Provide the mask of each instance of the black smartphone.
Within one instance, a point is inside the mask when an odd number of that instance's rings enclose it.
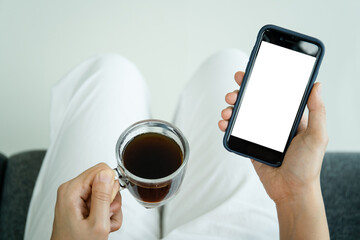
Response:
[[[266,25],[259,31],[256,42],[250,57],[229,124],[226,130],[224,138],[224,145],[227,150],[253,159],[274,167],[280,166],[292,139],[295,135],[310,93],[318,72],[324,53],[324,46],[322,42],[315,38],[273,25]]]

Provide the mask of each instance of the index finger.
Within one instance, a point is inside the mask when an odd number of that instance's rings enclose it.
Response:
[[[111,170],[111,169],[106,163],[102,162],[94,166],[81,173],[77,178],[79,179],[83,179],[87,182],[93,183],[92,182],[96,174],[102,170]]]
[[[243,79],[245,73],[241,71],[239,71],[235,73],[234,78],[238,85],[241,86]]]
[[[75,178],[71,180],[73,188],[77,188],[81,189],[80,196],[82,199],[86,199],[90,196],[91,192],[90,190],[96,174],[102,170],[111,170],[111,169],[107,164],[103,163],[99,163],[83,172]]]

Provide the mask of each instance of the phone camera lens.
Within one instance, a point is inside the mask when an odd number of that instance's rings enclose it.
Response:
[[[280,41],[283,41],[285,39],[282,37],[280,37]]]

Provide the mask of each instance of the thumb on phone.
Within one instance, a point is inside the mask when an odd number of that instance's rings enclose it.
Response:
[[[311,93],[309,97],[308,103],[307,103],[309,111],[308,128],[309,133],[318,139],[322,141],[319,142],[326,142],[327,137],[326,128],[326,112],[325,108],[324,103],[321,97],[321,84],[319,83],[315,83]]]

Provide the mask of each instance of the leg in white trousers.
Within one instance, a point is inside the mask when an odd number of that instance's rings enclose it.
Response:
[[[234,81],[234,73],[240,70],[244,71],[247,63],[248,57],[239,50],[229,49],[215,54],[205,61],[189,82],[180,99],[174,122],[183,132],[189,141],[190,149],[190,155],[188,169],[181,188],[178,194],[165,208],[163,218],[163,234],[166,240],[183,239],[278,239],[278,228],[275,205],[267,195],[249,159],[227,152],[222,143],[224,134],[219,130],[217,124],[221,116],[221,110],[226,107],[225,94],[239,88]]]
[[[50,137],[50,144],[35,186],[28,214],[25,235],[25,239],[32,239],[36,240],[49,239],[51,234],[57,188],[63,183],[75,177],[88,168],[100,162],[104,162],[112,167],[116,167],[115,148],[116,141],[123,130],[134,122],[150,117],[148,91],[145,82],[136,67],[126,59],[116,55],[102,55],[85,61],[73,70],[53,88],[50,122],[51,126]],[[120,230],[110,235],[110,239],[145,239],[159,239],[159,214],[157,210],[147,210],[138,204],[127,191],[122,191],[123,205],[123,225]]]
[[[275,206],[267,196],[249,160],[227,152],[222,145],[222,134],[216,125],[220,117],[221,109],[225,107],[224,97],[226,93],[238,88],[233,79],[234,72],[245,68],[248,57],[238,50],[225,50],[209,58],[199,69],[186,87],[180,99],[174,122],[184,133],[190,144],[190,157],[187,172],[182,186],[177,196],[164,208],[163,223],[163,232],[165,239],[269,239],[278,238],[278,231]],[[76,68],[55,86],[53,93],[51,120],[50,145],[35,187],[28,215],[26,230],[26,239],[46,239],[50,238],[57,189],[60,184],[74,177],[86,169],[102,161],[113,167],[116,163],[114,151],[116,140],[125,128],[136,121],[150,117],[146,84],[133,64],[115,54],[89,59]],[[109,239],[158,239],[160,218],[157,210],[146,210],[133,199],[127,191],[122,191],[124,220],[121,230],[111,234]]]

